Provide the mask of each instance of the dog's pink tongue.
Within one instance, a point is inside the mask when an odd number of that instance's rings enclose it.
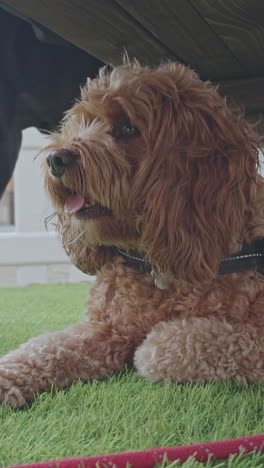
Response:
[[[75,194],[73,194],[68,196],[65,202],[64,209],[65,213],[70,214],[74,214],[78,212],[84,205],[85,203],[85,199],[83,196]]]

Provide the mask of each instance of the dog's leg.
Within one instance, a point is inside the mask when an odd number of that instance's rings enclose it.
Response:
[[[92,378],[100,379],[115,371],[120,371],[124,368],[126,360],[132,359],[131,343],[125,338],[113,330],[110,326],[103,322],[95,322],[88,320],[79,324],[71,326],[62,331],[51,333],[33,338],[15,350],[0,359],[0,402],[8,402],[14,407],[20,407],[27,401],[32,400],[35,393],[47,390],[53,387],[62,388],[79,379],[88,380]]]
[[[232,324],[211,318],[191,318],[184,320],[172,320],[168,322],[161,322],[155,326],[140,347],[136,350],[134,363],[139,373],[148,380],[168,382],[172,381],[181,382],[199,382],[214,379],[222,379],[233,378],[243,382],[247,380],[264,380],[264,340],[251,325]]]

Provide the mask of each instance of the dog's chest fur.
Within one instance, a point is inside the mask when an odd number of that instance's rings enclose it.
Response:
[[[177,291],[177,283],[167,290],[161,290],[155,287],[153,279],[149,273],[142,273],[125,266],[122,260],[117,259],[112,263],[105,266],[99,274],[88,301],[90,318],[103,323],[107,323],[123,335],[128,334],[138,344],[157,323],[177,318],[182,319],[192,317],[207,317],[211,315],[232,323],[242,323],[248,321],[264,321],[262,314],[264,303],[264,281],[257,277],[254,272],[237,273],[229,275],[227,281],[226,275],[220,276],[210,283],[195,288],[185,289],[184,293]]]

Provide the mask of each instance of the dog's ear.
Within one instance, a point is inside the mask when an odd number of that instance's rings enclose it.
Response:
[[[141,249],[145,252],[148,259],[165,277],[173,277],[192,284],[210,279],[216,275],[221,260],[235,250],[244,239],[247,209],[252,205],[256,188],[259,140],[248,123],[232,114],[225,101],[211,84],[201,82],[191,70],[186,70],[183,74],[182,69],[180,79],[174,69],[175,88],[174,95],[164,96],[160,116],[156,115],[148,156],[141,165],[136,184],[136,190],[141,201],[138,222],[142,242]]]
[[[80,226],[75,226],[67,215],[59,214],[57,216],[58,220],[57,229],[60,235],[63,247],[70,258],[72,263],[79,269],[85,273],[90,275],[94,275],[101,270],[103,266],[113,258],[114,254],[113,249],[110,247],[90,245],[84,241],[85,232],[80,230]]]

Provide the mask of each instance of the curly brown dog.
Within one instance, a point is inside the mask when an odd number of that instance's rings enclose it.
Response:
[[[54,387],[62,388],[77,380],[100,379],[133,365],[143,377],[156,381],[194,382],[232,378],[242,382],[264,380],[264,281],[260,269],[263,265],[264,209],[264,186],[261,177],[257,174],[259,139],[248,123],[233,114],[212,84],[200,81],[195,73],[182,65],[171,63],[152,69],[135,63],[118,67],[110,72],[103,68],[97,79],[87,82],[80,99],[67,114],[59,132],[51,136],[45,172],[45,184],[54,204],[64,247],[75,263],[84,271],[98,276],[90,295],[88,312],[84,321],[60,331],[34,338],[0,360],[0,401],[19,407],[39,392]]]

